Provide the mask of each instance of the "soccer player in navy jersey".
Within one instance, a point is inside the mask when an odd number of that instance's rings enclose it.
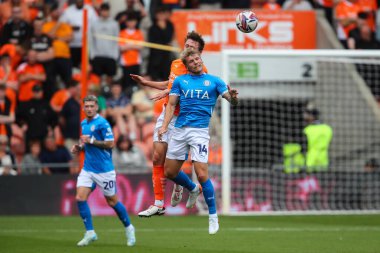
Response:
[[[86,246],[93,241],[98,239],[93,227],[91,213],[87,201],[94,185],[97,185],[102,191],[109,206],[114,209],[125,228],[128,246],[134,246],[136,241],[135,236],[135,230],[130,221],[126,208],[118,199],[116,192],[116,175],[112,161],[112,149],[114,146],[114,138],[112,130],[108,121],[98,114],[98,100],[96,96],[90,95],[83,98],[84,110],[86,117],[81,123],[82,133],[80,140],[80,144],[73,145],[71,152],[74,154],[84,150],[85,154],[84,166],[77,180],[77,188],[76,199],[80,215],[83,220],[86,230],[85,234],[82,240],[78,242],[77,246]]]
[[[182,54],[181,58],[183,62],[188,70],[188,74],[179,76],[174,80],[172,88],[169,94],[169,101],[165,113],[163,124],[158,133],[159,138],[168,131],[168,126],[173,116],[175,106],[179,103],[180,109],[171,138],[168,145],[168,150],[165,163],[165,176],[173,181],[189,190],[189,198],[186,204],[187,209],[193,207],[199,195],[203,192],[204,197],[209,209],[209,234],[214,234],[219,230],[219,226],[215,200],[214,189],[212,183],[208,177],[209,129],[209,122],[219,94],[233,105],[238,105],[237,90],[231,89],[218,77],[203,72],[203,62],[199,52],[192,48],[188,48]],[[187,158],[189,151],[190,151],[194,166],[195,171],[200,185],[196,185],[185,175],[179,172],[183,163]]]

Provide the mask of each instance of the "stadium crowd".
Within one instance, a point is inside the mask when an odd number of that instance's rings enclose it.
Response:
[[[102,35],[145,41],[167,45],[176,45],[173,23],[170,20],[172,9],[232,9],[261,8],[271,10],[308,10],[319,8],[324,10],[327,18],[336,29],[338,38],[344,46],[350,49],[379,49],[376,33],[376,17],[378,3],[374,0],[318,0],[311,2],[304,0],[223,0],[149,0],[126,0],[126,8],[112,17],[110,2],[100,0],[2,0],[0,4],[0,157],[1,161],[0,175],[69,173],[74,174],[79,172],[78,157],[72,157],[68,150],[79,138],[81,79],[84,74],[88,81],[88,94],[95,94],[99,100],[100,113],[110,121],[115,133],[117,145],[114,157],[115,163],[126,165],[120,171],[125,172],[130,168],[143,168],[148,172],[151,165],[151,145],[155,119],[161,113],[163,100],[153,102],[150,98],[158,92],[148,87],[140,87],[130,78],[129,73],[140,74],[147,79],[160,81],[168,78],[171,61],[178,56],[171,52],[154,49],[149,50],[139,45],[101,38]],[[89,28],[89,52],[90,66],[87,73],[81,73],[83,12],[87,8]],[[221,149],[219,144],[211,143],[210,164],[220,164]]]

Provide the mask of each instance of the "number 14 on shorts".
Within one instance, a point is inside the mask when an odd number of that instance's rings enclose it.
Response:
[[[207,145],[198,144],[199,152],[200,155],[207,155],[208,151],[207,147],[205,146]]]

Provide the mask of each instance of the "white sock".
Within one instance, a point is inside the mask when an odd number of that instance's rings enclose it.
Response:
[[[175,184],[175,190],[180,191],[183,187],[180,185]]]
[[[217,220],[218,217],[216,213],[214,214],[209,214],[209,218],[216,218]]]
[[[91,234],[95,234],[95,231],[93,230],[87,230],[86,233]]]
[[[159,207],[163,207],[164,203],[164,201],[162,200],[155,200],[154,203],[154,205]]]
[[[199,187],[197,183],[196,186],[191,192],[197,192],[199,189]]]
[[[132,224],[131,224],[126,227],[126,231],[130,231],[134,229],[132,228],[134,228]]]

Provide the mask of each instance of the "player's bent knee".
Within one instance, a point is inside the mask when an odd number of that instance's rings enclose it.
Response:
[[[163,153],[157,152],[155,151],[153,154],[153,161],[152,161],[154,166],[160,166],[164,165],[165,159],[166,154],[161,154]]]
[[[197,178],[200,183],[206,182],[208,179],[208,175],[204,174],[201,174],[197,175]]]
[[[175,178],[178,174],[177,172],[175,173],[171,171],[165,170],[164,173],[165,177],[171,179]]]
[[[112,207],[116,205],[118,203],[118,199],[116,195],[108,197],[106,197],[107,204]]]
[[[77,202],[86,201],[87,199],[87,197],[86,196],[77,194],[76,196],[76,200]]]

